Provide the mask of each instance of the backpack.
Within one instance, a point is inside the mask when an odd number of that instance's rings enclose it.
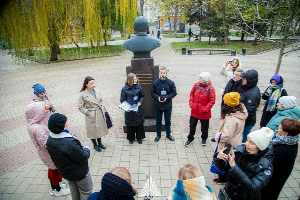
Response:
[[[201,87],[198,83],[197,85],[194,92],[194,94],[197,90],[199,88],[203,89],[202,93],[200,94],[203,94],[204,90],[206,91],[208,98],[209,100],[209,90],[211,86],[210,84],[205,90],[203,87]]]

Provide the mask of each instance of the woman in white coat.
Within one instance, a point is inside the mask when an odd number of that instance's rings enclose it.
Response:
[[[101,152],[101,149],[106,149],[106,146],[103,145],[101,141],[101,137],[108,134],[108,130],[106,122],[105,114],[106,110],[103,104],[101,93],[95,88],[95,83],[92,77],[89,76],[85,78],[81,91],[79,95],[78,102],[78,107],[79,111],[85,115],[86,131],[87,137],[91,139],[93,143],[95,151]],[[97,144],[98,141],[98,146]]]

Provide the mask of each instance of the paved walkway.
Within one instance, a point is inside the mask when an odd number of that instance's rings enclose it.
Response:
[[[47,177],[47,168],[39,159],[27,132],[24,108],[31,100],[32,84],[39,83],[44,85],[57,111],[68,116],[70,132],[78,137],[83,144],[91,147],[91,156],[89,160],[90,169],[94,183],[94,191],[99,191],[101,187],[101,180],[103,175],[115,166],[127,167],[132,175],[133,185],[140,192],[143,188],[147,178],[150,174],[164,197],[158,197],[154,199],[166,199],[172,187],[176,183],[178,170],[187,163],[191,163],[199,167],[205,176],[208,185],[218,192],[220,187],[212,182],[214,175],[209,172],[213,151],[216,144],[208,140],[207,146],[201,147],[200,126],[197,127],[195,142],[189,148],[184,147],[189,129],[189,119],[190,109],[188,105],[189,93],[193,84],[198,81],[198,75],[204,71],[210,71],[212,83],[217,90],[217,100],[212,112],[212,118],[210,122],[209,139],[215,134],[219,126],[220,104],[221,96],[219,92],[224,78],[219,75],[220,67],[231,57],[229,54],[197,55],[188,56],[174,53],[169,44],[172,41],[177,41],[186,39],[171,39],[161,38],[162,46],[152,52],[156,65],[165,65],[168,70],[168,77],[176,82],[178,96],[174,97],[172,123],[172,134],[176,140],[172,142],[163,137],[158,143],[154,143],[155,133],[148,132],[141,146],[136,141],[133,145],[129,145],[125,135],[122,130],[123,118],[123,112],[118,109],[120,92],[126,78],[125,67],[131,64],[132,53],[128,51],[124,52],[121,56],[65,62],[44,65],[30,61],[25,65],[15,65],[7,53],[0,53],[0,158],[0,199],[26,200],[31,199],[71,199],[70,195],[66,197],[53,197],[49,195],[50,186]],[[102,152],[95,152],[90,141],[85,137],[84,117],[77,109],[76,104],[79,91],[86,76],[95,77],[96,87],[100,89],[104,98],[104,102],[113,119],[114,126],[103,140],[108,149]],[[269,79],[275,71],[279,50],[275,50],[258,55],[248,55],[244,57],[238,54],[242,61],[242,68],[247,69],[257,69],[259,73],[259,87],[263,92],[269,84]],[[280,73],[285,79],[285,87],[290,95],[300,98],[299,78],[300,70],[299,59],[297,52],[293,52],[283,58]],[[280,195],[280,199],[298,199],[299,194],[300,170],[299,155],[293,171]],[[112,43],[120,43],[121,41],[109,42]],[[259,128],[255,125],[254,130]]]

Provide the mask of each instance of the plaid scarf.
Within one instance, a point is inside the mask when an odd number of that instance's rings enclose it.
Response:
[[[281,85],[273,85],[269,86],[269,87],[266,91],[266,92],[271,95],[268,98],[268,103],[266,111],[273,112],[276,106],[276,104],[281,92],[281,88],[283,87],[283,84],[279,84]],[[273,92],[272,94],[272,89],[276,89]]]
[[[217,200],[217,198],[213,190],[208,186],[207,186],[205,181],[204,176],[201,176],[193,179],[183,180],[178,180],[176,185],[174,189],[172,190],[168,200]]]

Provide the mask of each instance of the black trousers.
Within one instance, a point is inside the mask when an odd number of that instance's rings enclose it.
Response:
[[[144,139],[145,137],[144,125],[142,124],[140,125],[139,125],[135,127],[131,126],[127,126],[127,139],[130,140],[134,141],[136,137],[137,141],[138,140]]]
[[[200,120],[201,126],[201,130],[202,134],[201,136],[202,140],[207,140],[208,136],[209,123],[209,119],[198,119],[192,116],[190,116],[190,131],[188,137],[189,140],[194,140],[194,136],[196,131],[196,127],[198,122],[198,120]]]

